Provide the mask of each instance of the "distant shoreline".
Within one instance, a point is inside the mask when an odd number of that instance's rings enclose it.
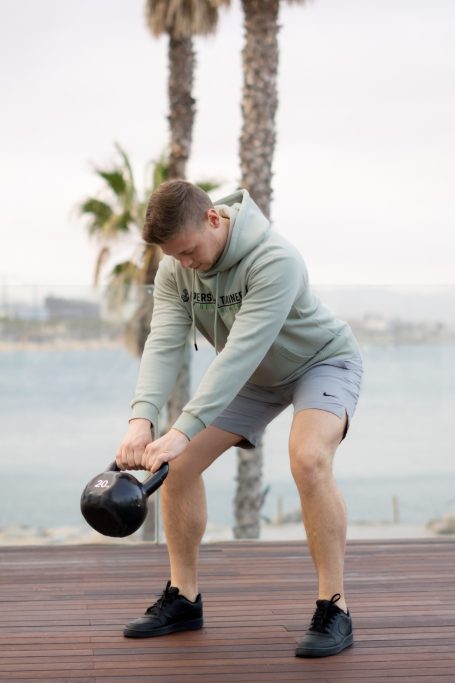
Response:
[[[4,341],[0,341],[0,353],[4,352],[21,351],[42,351],[46,352],[53,351],[90,351],[120,349],[127,349],[122,341],[104,339],[102,340],[60,340],[41,342],[23,341],[12,342]]]
[[[58,527],[37,528],[20,525],[8,525],[0,528],[0,547],[6,546],[29,545],[61,545],[115,543],[139,544],[149,542],[143,540],[141,530],[130,536],[121,539],[102,536],[88,527],[74,526],[70,525]],[[348,524],[347,536],[348,540],[371,539],[400,539],[438,537],[442,536],[434,530],[423,524],[402,524],[366,522]],[[265,524],[261,525],[260,541],[306,540],[305,530],[302,523],[291,523],[287,524]],[[234,540],[232,529],[227,525],[209,523],[202,542],[208,543]],[[160,536],[160,542],[166,542],[162,530]]]
[[[107,339],[93,340],[79,340],[63,339],[61,340],[45,341],[41,342],[37,341],[0,341],[0,353],[8,353],[16,351],[22,351],[45,352],[60,351],[64,352],[79,351],[120,350],[127,350],[126,344],[121,340],[111,340]],[[455,339],[418,341],[404,340],[376,340],[357,337],[362,349],[367,349],[371,347],[391,348],[396,348],[406,346],[411,346],[415,347],[422,346],[455,346]]]

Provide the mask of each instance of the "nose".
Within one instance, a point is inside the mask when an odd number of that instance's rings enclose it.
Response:
[[[192,261],[190,257],[181,257],[180,260],[182,267],[187,268],[191,266]]]

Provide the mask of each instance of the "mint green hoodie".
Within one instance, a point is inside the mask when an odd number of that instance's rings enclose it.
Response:
[[[247,381],[262,386],[273,387],[296,379],[311,365],[330,358],[348,359],[358,352],[357,343],[348,324],[335,318],[310,290],[306,267],[298,251],[273,229],[245,189],[241,190],[219,201],[215,206],[219,213],[230,219],[230,231],[224,251],[211,270],[205,272],[183,268],[177,260],[170,256],[162,258],[155,281],[154,308],[150,332],[144,348],[135,395],[132,405],[132,418],[147,418],[155,425],[159,413],[174,385],[181,365],[185,343],[191,327],[196,328],[216,348],[217,354],[204,376],[193,398],[185,405],[181,414],[173,426],[191,438],[206,427],[227,407]]]

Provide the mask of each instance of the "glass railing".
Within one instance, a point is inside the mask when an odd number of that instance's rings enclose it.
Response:
[[[111,462],[125,431],[138,370],[140,338],[152,297],[148,287],[110,301],[106,290],[63,287],[8,287],[4,284],[0,296],[0,413],[1,417],[0,544],[108,542],[89,528],[80,515],[79,500],[83,485]],[[315,287],[318,296],[337,316],[350,322],[361,346],[365,367],[362,394],[347,439],[340,445],[335,460],[335,474],[348,506],[349,537],[421,536],[455,532],[455,461],[453,457],[455,396],[455,287],[370,288],[362,287]],[[305,538],[299,510],[299,499],[288,467],[287,440],[293,412],[289,407],[268,428],[263,442],[261,539]],[[209,517],[205,541],[233,539],[237,454],[234,448],[220,457],[205,474]],[[214,350],[200,339],[199,351],[192,351],[191,392],[214,357]],[[123,541],[137,543],[157,537],[152,511],[145,527]]]

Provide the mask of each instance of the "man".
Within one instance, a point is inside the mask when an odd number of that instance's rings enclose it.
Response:
[[[233,446],[254,447],[268,423],[292,402],[295,407],[289,442],[291,470],[299,492],[308,544],[318,572],[319,594],[311,625],[296,649],[296,656],[322,656],[335,654],[352,644],[352,625],[343,590],[343,570],[346,535],[346,507],[332,475],[332,462],[337,447],[346,434],[358,400],[362,369],[358,346],[348,325],[334,317],[310,291],[306,267],[296,249],[270,228],[270,223],[244,189],[213,204],[207,194],[187,181],[165,181],[150,197],[143,233],[144,241],[161,245],[164,255],[156,277],[151,331],[145,345],[128,431],[115,457],[120,468],[156,470],[166,461],[171,462],[169,474],[161,490],[162,513],[170,562],[170,579],[160,599],[141,617],[127,624],[123,634],[128,637],[146,637],[202,627],[202,601],[198,589],[198,553],[206,522],[206,500],[201,473],[221,454]],[[158,414],[175,382],[190,329],[196,346],[196,329],[215,347],[216,355],[196,391],[170,430],[154,441]]]

